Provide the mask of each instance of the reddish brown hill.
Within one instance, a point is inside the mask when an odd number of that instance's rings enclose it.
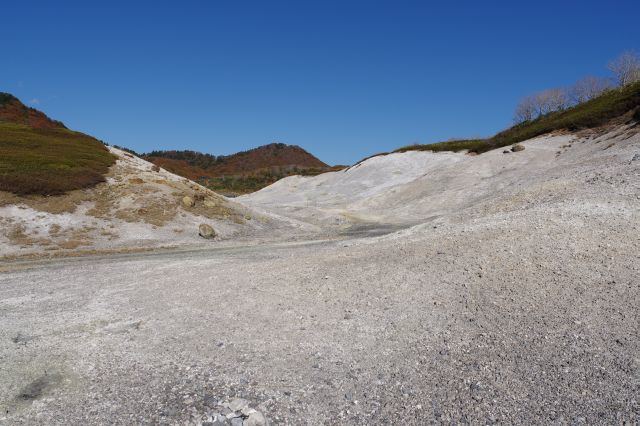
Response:
[[[287,145],[279,143],[271,143],[257,148],[227,156],[222,157],[222,161],[212,168],[217,175],[236,174],[241,174],[250,173],[256,170],[274,167],[322,168],[329,166],[297,145]]]
[[[50,119],[43,113],[32,108],[28,108],[12,95],[0,93],[0,192],[10,192],[17,195],[59,195],[69,191],[93,186],[105,180],[105,176],[116,159],[109,151],[102,142],[90,136],[67,129],[62,123]]]
[[[154,151],[148,154],[144,154],[143,158],[177,174],[194,179],[205,177],[248,175],[267,170],[294,169],[325,169],[329,166],[298,146],[274,143],[227,156],[217,156],[191,151]]]
[[[144,156],[143,158],[171,172],[183,177],[196,181],[206,178],[214,177],[213,173],[196,165],[189,164],[186,160],[167,158],[156,156]]]
[[[11,122],[26,125],[35,129],[45,129],[66,128],[62,122],[50,119],[47,115],[33,108],[27,107],[19,100],[10,94],[0,92],[0,122]]]
[[[298,146],[279,143],[274,143],[227,156],[217,156],[191,151],[155,151],[142,155],[143,158],[178,175],[203,183],[213,189],[229,195],[254,191],[270,184],[283,177],[295,174],[319,174],[333,169],[317,158]]]

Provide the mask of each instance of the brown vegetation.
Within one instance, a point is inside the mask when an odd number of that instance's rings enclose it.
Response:
[[[303,175],[315,175],[337,169],[327,165],[300,147],[278,143],[274,143],[228,156],[217,156],[191,151],[154,151],[148,154],[142,154],[143,158],[171,172],[202,184],[216,191],[229,195],[241,194],[255,191],[267,186],[284,177],[298,174]]]
[[[50,119],[47,115],[35,109],[26,106],[15,97],[7,93],[0,92],[0,121],[16,123],[25,125],[35,129],[51,129],[66,128],[62,122]]]
[[[66,129],[61,123],[52,120],[42,113],[23,105],[15,98],[10,95],[0,93],[0,191],[7,191],[18,195],[32,194],[51,195],[91,186],[103,181],[108,169],[115,161],[115,157],[110,154],[104,144],[93,137]]]

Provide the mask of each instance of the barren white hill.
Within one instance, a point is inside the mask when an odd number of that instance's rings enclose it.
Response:
[[[359,225],[386,225],[403,226],[435,221],[446,221],[465,216],[489,221],[494,214],[537,207],[576,204],[577,211],[583,211],[585,205],[600,203],[608,205],[619,201],[628,209],[637,207],[636,188],[633,183],[638,164],[631,161],[638,149],[639,136],[635,126],[620,126],[603,132],[568,133],[542,136],[521,143],[527,149],[517,152],[498,149],[479,155],[445,152],[439,153],[412,151],[374,157],[346,170],[309,177],[296,176],[283,179],[260,191],[238,198],[244,205],[266,210],[340,231]],[[601,186],[594,184],[599,175],[612,169],[630,179],[621,179],[616,186],[603,191]]]

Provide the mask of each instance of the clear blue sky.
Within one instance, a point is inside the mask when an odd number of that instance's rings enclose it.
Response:
[[[328,163],[351,163],[371,154],[416,142],[427,143],[450,138],[490,135],[511,124],[513,107],[522,96],[544,88],[567,85],[586,74],[607,75],[606,63],[625,49],[640,49],[640,1],[439,2],[438,6],[426,1],[172,1],[36,1],[23,0],[2,3],[0,91],[8,91],[74,128],[115,144],[141,151],[156,149],[190,149],[224,155],[275,141],[300,145]]]

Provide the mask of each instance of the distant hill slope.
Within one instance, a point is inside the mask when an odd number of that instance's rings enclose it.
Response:
[[[35,129],[49,129],[66,128],[62,122],[50,119],[47,115],[33,108],[27,107],[17,98],[10,94],[0,92],[0,122],[8,122],[25,125]]]
[[[298,146],[279,143],[274,143],[226,156],[218,156],[191,151],[155,151],[142,155],[143,158],[174,173],[202,183],[212,189],[231,195],[240,194],[255,191],[272,183],[283,177],[295,174],[313,175],[334,169],[314,156]]]
[[[251,174],[257,171],[273,167],[323,168],[329,166],[298,146],[279,143],[274,143],[226,156],[219,156],[191,151],[155,151],[142,155],[145,159],[160,163],[164,160],[174,160],[165,162],[168,166],[182,164],[192,167],[194,172],[201,171],[203,176],[219,176],[228,175]]]
[[[20,195],[33,194],[50,195],[91,186],[104,180],[104,176],[115,160],[103,143],[93,137],[67,129],[61,122],[53,120],[40,111],[27,107],[12,95],[0,92],[0,191],[5,191]]]

